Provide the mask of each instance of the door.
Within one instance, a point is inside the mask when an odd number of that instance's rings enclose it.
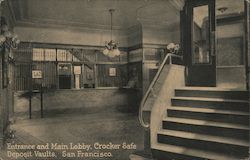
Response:
[[[181,13],[184,24],[182,29],[184,48],[184,61],[186,65],[186,86],[216,86],[216,71],[215,40],[215,31],[216,27],[215,10],[215,0],[187,0],[183,12]]]
[[[71,89],[71,80],[72,82],[71,69],[72,68],[71,64],[65,63],[59,63],[58,66],[59,83],[59,89]]]
[[[71,76],[69,75],[59,75],[59,89],[71,89]]]

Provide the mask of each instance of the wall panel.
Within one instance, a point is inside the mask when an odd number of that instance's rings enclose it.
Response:
[[[127,81],[127,66],[125,65],[118,65],[110,64],[105,64],[103,65],[97,65],[98,84],[98,87],[121,87],[126,85]]]

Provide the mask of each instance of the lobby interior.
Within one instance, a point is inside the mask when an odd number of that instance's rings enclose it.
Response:
[[[93,151],[97,155],[78,157],[73,154],[63,155],[60,150],[55,151],[56,157],[47,157],[47,159],[84,159],[88,160],[101,159],[124,160],[186,160],[225,159],[246,158],[246,149],[249,149],[249,138],[245,134],[249,134],[249,59],[250,55],[249,26],[249,0],[176,0],[0,0],[0,22],[1,27],[0,38],[1,49],[0,82],[0,160],[25,159],[39,159],[39,157],[28,157],[9,155],[7,144],[32,144],[37,145],[50,143],[67,144],[88,144],[93,145]],[[191,126],[192,131],[188,130],[186,126],[173,125],[178,120],[172,118],[179,118],[179,123],[188,123],[211,126],[213,121],[214,128],[207,128],[197,131]],[[121,144],[120,149],[98,149],[94,147],[95,143],[106,144]],[[101,151],[111,155],[101,157]],[[19,153],[18,148],[10,151]],[[206,107],[200,109],[201,104]],[[225,149],[228,143],[230,148]],[[202,147],[203,140],[206,145]],[[208,132],[213,130],[215,134]]]

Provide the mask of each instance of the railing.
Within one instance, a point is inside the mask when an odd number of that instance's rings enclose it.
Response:
[[[249,62],[249,58],[248,56],[250,47],[249,49],[249,23],[250,19],[249,12],[250,14],[249,7],[250,2],[249,0],[245,0],[244,2],[245,18],[245,76],[246,86],[246,90],[250,91],[249,90],[249,73],[250,71],[248,63]]]
[[[169,53],[165,56],[165,57],[160,66],[154,78],[150,84],[146,92],[143,97],[142,101],[141,101],[139,109],[139,121],[141,125],[145,128],[149,128],[150,126],[149,124],[144,122],[143,115],[143,109],[147,99],[150,93],[151,93],[156,97],[155,93],[154,95],[154,90],[153,88],[159,77],[164,67],[167,62],[168,58],[169,60],[169,64],[172,64],[172,57],[176,57],[182,59],[182,56],[177,55]]]

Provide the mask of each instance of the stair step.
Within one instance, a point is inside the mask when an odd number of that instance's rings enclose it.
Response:
[[[211,108],[223,110],[231,110],[238,111],[249,112],[249,105],[248,101],[242,100],[221,99],[219,98],[208,98],[190,97],[175,97],[171,99],[172,105],[173,106],[193,107],[204,108]]]
[[[174,110],[187,111],[196,112],[211,113],[226,114],[235,115],[244,116],[248,116],[250,115],[246,112],[238,111],[222,110],[217,109],[205,108],[199,108],[185,107],[179,106],[176,106],[168,108],[168,110]]]
[[[180,146],[178,146],[167,144],[157,144],[157,146],[151,150],[156,159],[161,160],[184,160],[235,160],[238,158],[236,157],[232,157],[224,154],[211,152],[212,151],[206,151],[198,149],[192,149]]]
[[[195,90],[210,91],[237,91],[248,92],[245,90],[238,90],[231,88],[216,87],[205,87],[191,86],[184,86],[182,87],[176,88],[176,90]]]
[[[175,95],[178,97],[198,97],[215,98],[233,99],[242,100],[249,100],[249,92],[247,91],[242,91],[236,90],[238,91],[232,90],[219,88],[213,87],[186,87],[182,88],[179,88],[175,90]]]
[[[238,103],[243,103],[247,104],[249,102],[246,100],[239,100],[229,99],[217,98],[213,98],[197,97],[173,97],[172,99],[191,100],[203,101],[212,102],[223,102]]]
[[[206,141],[221,143],[223,143],[229,145],[235,145],[245,147],[249,147],[249,145],[248,141],[244,140],[242,140],[230,138],[218,136],[214,136],[205,134],[194,133],[182,131],[178,131],[165,129],[161,129],[163,130],[158,131],[158,134],[173,136],[186,138],[189,139],[199,140]]]
[[[193,133],[181,131],[166,130],[162,130],[157,133],[158,142],[187,147],[192,148],[208,150],[215,152],[229,154],[227,155],[234,156],[240,156],[247,157],[248,153],[248,149],[249,145],[248,141],[241,140],[229,138],[214,136],[202,134]]]
[[[237,124],[225,123],[200,120],[195,120],[183,118],[176,118],[168,117],[164,119],[162,123],[162,127],[163,129],[167,129],[179,131],[183,131],[195,133],[207,134],[217,136],[221,136],[239,139],[249,140],[249,127],[243,125]]]
[[[187,118],[201,120],[207,120],[217,122],[233,123],[238,124],[243,124],[247,126],[249,126],[249,114],[245,112],[235,111],[221,110],[205,108],[200,108],[184,107],[177,106],[173,107],[169,107],[167,110],[167,116],[172,117],[183,118]]]

